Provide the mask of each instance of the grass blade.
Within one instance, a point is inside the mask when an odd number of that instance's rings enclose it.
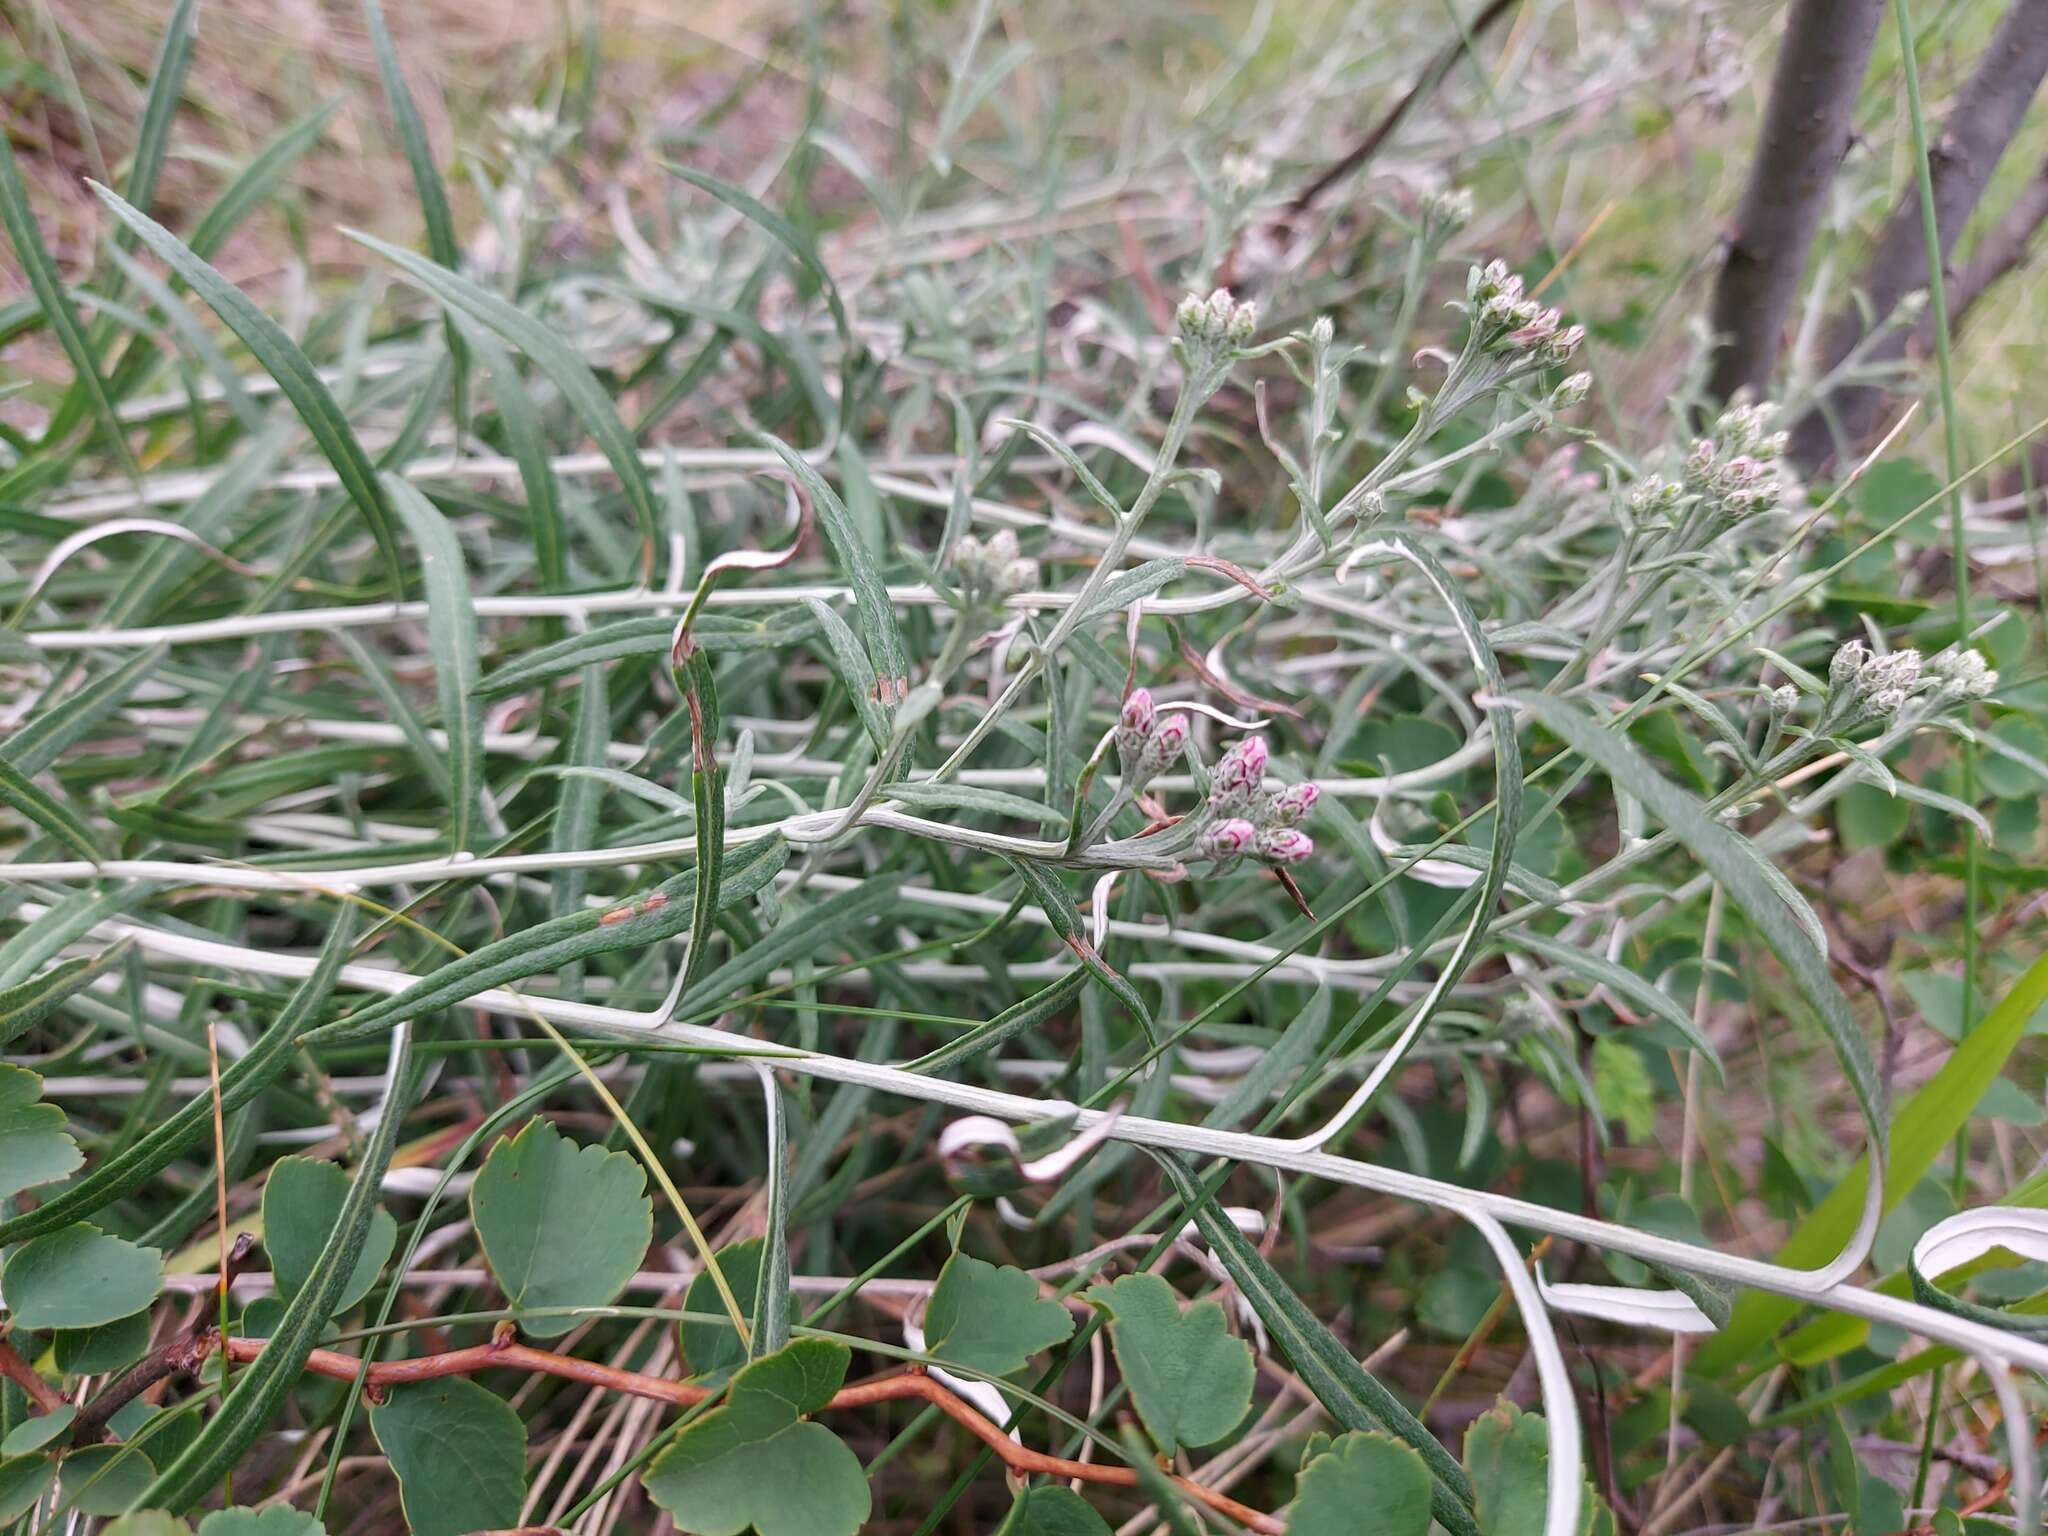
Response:
[[[621,420],[611,398],[586,363],[539,320],[442,265],[360,231],[344,230],[351,238],[382,255],[431,296],[498,334],[526,355],[549,376],[615,470],[633,512],[642,547],[641,579],[651,575],[658,519],[652,490],[632,437]]]
[[[482,729],[477,624],[462,551],[446,519],[427,497],[401,476],[383,476],[386,496],[399,513],[420,552],[421,569],[428,602],[428,637],[434,660],[437,696],[447,742],[452,844],[456,849],[470,849],[483,776]]]
[[[370,462],[340,408],[301,349],[276,324],[189,246],[106,187],[94,184],[94,189],[121,220],[135,230],[145,245],[176,272],[241,339],[280,387],[335,470],[347,494],[361,512],[383,558],[390,591],[403,593],[403,566],[389,509]]]
[[[28,201],[11,146],[0,134],[0,227],[4,227],[33,295],[73,368],[75,391],[80,391],[107,447],[131,479],[139,478],[139,471],[115,411],[93,349],[48,252]],[[70,430],[65,411],[59,410],[44,437],[45,447],[53,446]]]

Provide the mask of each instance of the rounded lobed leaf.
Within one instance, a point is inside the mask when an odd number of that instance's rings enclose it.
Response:
[[[17,1066],[0,1063],[0,1199],[7,1199],[23,1190],[65,1177],[82,1166],[84,1159],[74,1139],[64,1131],[66,1117],[61,1109],[40,1099],[42,1080],[37,1074]]]
[[[1002,1377],[1023,1369],[1033,1355],[1069,1338],[1075,1322],[1064,1306],[1040,1295],[1038,1282],[1019,1268],[993,1265],[956,1251],[942,1268],[923,1323],[928,1352],[936,1358]]]
[[[546,1338],[566,1332],[578,1322],[574,1316],[525,1316],[525,1308],[603,1306],[613,1301],[642,1262],[652,1237],[652,1207],[643,1170],[629,1154],[573,1144],[543,1118],[535,1117],[515,1136],[495,1145],[471,1189],[471,1212],[489,1265],[528,1333]]]
[[[1220,1440],[1238,1425],[1249,1407],[1255,1371],[1250,1347],[1226,1331],[1223,1310],[1213,1301],[1199,1302],[1183,1311],[1171,1287],[1157,1276],[1141,1273],[1089,1288],[1083,1296],[1109,1316],[1115,1356],[1146,1428],[1161,1452],[1171,1457],[1183,1446],[1198,1447]]]
[[[77,1223],[29,1241],[14,1251],[0,1274],[0,1287],[15,1326],[22,1330],[93,1328],[132,1316],[150,1305],[161,1291],[161,1262],[159,1253],[110,1235],[87,1223]]]
[[[272,1166],[263,1196],[264,1244],[270,1257],[279,1300],[287,1302],[313,1279],[321,1252],[343,1208],[351,1182],[349,1174],[335,1164],[301,1156],[287,1156]],[[345,1313],[369,1292],[396,1245],[397,1229],[392,1216],[380,1209],[372,1213],[363,1248],[331,1315]]]
[[[1415,1450],[1379,1432],[1348,1432],[1329,1442],[1305,1462],[1297,1483],[1297,1497],[1287,1524],[1289,1536],[1348,1536],[1359,1529],[1360,1511],[1372,1510],[1375,1536],[1427,1536],[1431,1523],[1431,1478],[1427,1467]]]
[[[802,1339],[752,1363],[734,1377],[726,1403],[687,1427],[643,1475],[648,1494],[691,1536],[739,1536],[750,1528],[763,1536],[855,1536],[870,1514],[871,1494],[859,1459],[830,1429],[801,1417],[825,1407],[842,1383],[852,1355],[846,1346],[830,1340]]]

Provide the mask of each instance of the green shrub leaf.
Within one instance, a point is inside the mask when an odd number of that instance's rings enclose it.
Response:
[[[59,1107],[40,1100],[42,1078],[28,1069],[0,1063],[0,1199],[68,1175],[83,1165],[83,1156],[73,1138],[65,1132],[66,1116]]]
[[[652,1203],[645,1191],[646,1175],[630,1154],[571,1143],[545,1119],[536,1117],[517,1135],[496,1144],[470,1191],[472,1216],[490,1268],[514,1308],[601,1306],[613,1301],[643,1260],[652,1237]],[[540,1338],[569,1332],[579,1319],[566,1316],[521,1317],[521,1329]]]
[[[643,1478],[650,1496],[691,1536],[737,1536],[751,1528],[764,1536],[853,1536],[868,1518],[872,1499],[859,1459],[831,1430],[804,1417],[824,1407],[843,1382],[851,1357],[845,1344],[804,1338],[747,1366],[733,1380],[726,1402],[683,1430],[673,1445],[656,1459]]]
[[[1182,1446],[1199,1447],[1218,1441],[1238,1425],[1249,1408],[1255,1370],[1250,1347],[1227,1332],[1222,1307],[1210,1300],[1182,1309],[1172,1287],[1156,1275],[1136,1274],[1086,1289],[1083,1297],[1109,1315],[1116,1360],[1148,1432],[1162,1453],[1172,1457]]]
[[[279,1159],[270,1170],[263,1197],[264,1245],[273,1267],[279,1300],[289,1303],[313,1278],[329,1234],[349,1195],[350,1176],[334,1164],[297,1155]],[[396,1221],[381,1208],[372,1212],[364,1242],[347,1282],[330,1309],[330,1316],[347,1311],[367,1294],[396,1245]]]
[[[1018,1268],[994,1265],[956,1251],[942,1268],[923,1321],[927,1351],[937,1358],[992,1375],[1006,1376],[1024,1368],[1031,1356],[1066,1340],[1073,1332],[1074,1318],[1059,1302],[1041,1297],[1038,1282]]]
[[[518,1414],[499,1397],[469,1379],[455,1377],[397,1387],[370,1414],[371,1429],[398,1479],[405,1520],[413,1536],[466,1536],[469,1532],[515,1527],[524,1500],[526,1432]]]
[[[93,1327],[125,1318],[151,1305],[161,1290],[161,1255],[82,1222],[28,1241],[12,1253],[0,1275],[0,1287],[16,1328],[29,1330]]]

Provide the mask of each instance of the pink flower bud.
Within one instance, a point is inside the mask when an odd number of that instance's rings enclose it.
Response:
[[[1188,717],[1182,713],[1176,712],[1158,716],[1138,761],[1136,772],[1142,781],[1147,781],[1165,770],[1180,758],[1185,748],[1189,732]]]
[[[1272,823],[1281,827],[1292,827],[1305,818],[1313,809],[1320,797],[1319,787],[1310,781],[1286,787],[1274,795],[1269,804],[1269,816]]]
[[[1124,701],[1120,715],[1120,727],[1141,739],[1150,738],[1158,712],[1148,688],[1139,687],[1133,690]]]
[[[1250,807],[1257,795],[1268,760],[1268,750],[1262,737],[1253,736],[1241,739],[1227,751],[1218,763],[1211,780],[1210,805],[1221,815],[1232,816]]]
[[[1221,862],[1238,858],[1254,845],[1258,835],[1251,823],[1241,818],[1230,818],[1212,824],[1203,831],[1199,839],[1199,849],[1202,856]]]
[[[1314,853],[1314,844],[1309,836],[1292,826],[1270,827],[1259,835],[1257,843],[1257,855],[1265,861],[1276,864],[1292,864],[1302,862]]]

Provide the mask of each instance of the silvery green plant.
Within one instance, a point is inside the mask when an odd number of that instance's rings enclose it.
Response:
[[[253,1468],[290,1465],[308,1531],[389,1516],[446,1529],[613,1528],[658,1507],[683,1530],[850,1534],[872,1519],[1088,1532],[1181,1503],[1264,1536],[1356,1529],[1361,1509],[1396,1536],[1612,1531],[1560,1315],[1600,1350],[1697,1334],[1636,1418],[1728,1391],[1745,1419],[1832,1415],[1856,1384],[1776,1366],[1775,1330],[1808,1307],[1970,1358],[2004,1420],[2014,1520],[2036,1513],[2029,1387],[2048,1347],[1957,1287],[2001,1245],[2048,1252],[2025,1208],[1967,1212],[1925,1232],[1888,1285],[1887,1204],[1956,1139],[2033,1006],[1987,1018],[1888,1134],[1894,1090],[1873,1061],[1814,852],[1852,789],[1886,788],[1951,826],[1983,819],[1911,762],[2003,715],[1992,630],[1845,640],[1816,621],[1842,563],[1799,542],[1835,502],[1786,471],[1778,404],[1653,413],[1619,400],[1555,273],[1469,255],[1502,224],[1434,170],[1365,231],[1314,214],[1277,261],[1254,248],[1299,142],[1200,181],[1211,230],[1150,235],[1142,272],[1101,241],[1103,180],[1019,192],[985,170],[1039,164],[1038,144],[979,141],[987,6],[974,9],[916,172],[895,178],[823,131],[740,185],[685,164],[661,197],[619,196],[620,263],[558,268],[537,231],[540,187],[582,124],[507,116],[499,261],[468,261],[395,56],[382,75],[426,213],[427,248],[362,237],[397,286],[314,327],[280,326],[134,193],[102,192],[136,288],[80,326],[6,160],[0,208],[49,330],[81,341],[77,390],[1,447],[15,508],[0,955],[1,1304],[0,1479],[33,1529],[148,1508],[112,1536],[163,1536]],[[1786,1195],[1807,1234],[1774,1260],[1746,1201],[1727,1220],[1689,1196],[1730,1172],[1714,1088],[1771,1057],[1796,1063]],[[1454,1450],[1410,1404],[1484,1347],[1530,1361]],[[1378,1277],[1426,1273],[1430,1303],[1394,1310],[1322,1221],[1369,1197]],[[1632,1466],[1687,1499],[1720,1461],[1674,1433]],[[882,215],[816,222],[814,155],[851,169]],[[964,1432],[898,1459],[874,1415],[899,1400]],[[1574,1147],[1583,1187],[1556,1195],[1541,1145]]]

